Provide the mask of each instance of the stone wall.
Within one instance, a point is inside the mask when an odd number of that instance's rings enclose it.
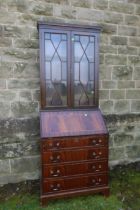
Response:
[[[39,59],[38,34],[36,25],[39,20],[58,22],[74,23],[90,25],[98,25],[102,27],[100,46],[100,107],[105,116],[110,133],[110,166],[121,163],[140,161],[140,63],[140,0],[39,0],[0,0],[0,184],[4,184],[14,182],[18,182],[23,180],[36,179],[39,177],[39,167],[40,163],[39,148]]]

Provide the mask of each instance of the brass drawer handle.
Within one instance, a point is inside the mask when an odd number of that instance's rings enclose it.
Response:
[[[56,185],[51,184],[50,186],[53,191],[59,191],[61,186],[60,184],[56,184]]]
[[[102,155],[102,152],[100,150],[99,155]]]
[[[58,148],[60,146],[60,142],[57,142],[56,145]]]
[[[92,184],[95,184],[96,182],[96,180],[94,179],[92,179]]]
[[[99,139],[99,143],[102,143],[102,139]]]
[[[95,164],[94,166],[93,164],[92,169],[95,170],[96,168]]]
[[[92,142],[94,145],[97,143],[95,139],[93,139]]]
[[[56,162],[60,160],[60,155],[55,156],[57,157],[51,156],[50,155],[50,159],[52,162]]]
[[[50,170],[50,174],[54,177],[56,177],[60,176],[60,170],[58,169],[57,168],[56,172],[52,170]]]

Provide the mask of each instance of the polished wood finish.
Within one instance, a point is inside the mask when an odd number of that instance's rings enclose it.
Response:
[[[98,47],[99,43],[99,36],[100,28],[98,27],[83,26],[68,24],[52,24],[41,22],[39,22],[38,25],[40,45],[40,67],[41,89],[41,100],[40,123],[41,147],[41,162],[42,166],[41,185],[41,204],[46,205],[49,200],[61,198],[99,193],[103,194],[105,196],[109,196],[108,175],[108,146],[109,136],[102,114],[98,107],[99,98],[98,95],[98,85],[99,51]],[[61,69],[61,75],[59,81],[53,80],[52,76],[54,73],[51,65],[58,62],[59,61],[53,63],[55,52],[58,59],[61,64],[61,68],[55,69],[56,70]],[[59,48],[63,41],[67,45],[62,47],[66,52],[66,61],[63,61],[64,57],[60,56],[63,54]],[[47,43],[52,48],[53,54],[51,55],[51,48],[48,55],[52,58],[47,62],[46,49]],[[62,77],[62,64],[67,63],[66,71],[67,79]],[[75,77],[75,62],[79,67],[79,77]],[[87,63],[88,63],[88,67],[86,68],[80,63],[84,56]],[[82,72],[81,71],[88,72],[87,84]],[[83,93],[79,93],[77,82],[82,88]],[[48,81],[50,86],[53,85],[52,89],[47,89],[47,85]],[[51,75],[49,79],[46,79],[46,72]],[[75,61],[79,55],[81,61]],[[51,66],[49,71],[49,67],[46,67],[46,63]],[[58,35],[55,41],[52,37]],[[80,55],[80,47],[83,54]],[[63,104],[66,96],[67,101]],[[78,45],[77,52],[74,51]],[[88,45],[90,45],[91,49],[88,49]],[[66,84],[62,83],[64,79]],[[67,86],[67,93],[65,91]],[[82,100],[84,96],[86,99]],[[81,41],[76,41],[77,39]],[[53,88],[55,89],[51,92]]]
[[[49,137],[72,136],[100,134],[107,134],[107,130],[101,114],[100,110],[92,110],[78,111],[80,110],[74,111],[69,111],[71,110],[67,111],[59,111],[55,112],[53,111],[45,112],[41,112],[40,116],[41,122],[40,120],[41,126],[41,138]]]

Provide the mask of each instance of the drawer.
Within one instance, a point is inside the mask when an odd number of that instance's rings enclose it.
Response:
[[[45,151],[52,149],[60,149],[73,147],[77,147],[92,146],[104,146],[108,145],[108,136],[84,136],[86,137],[81,136],[83,137],[77,137],[61,138],[49,138],[45,140],[42,141],[42,150]]]
[[[52,166],[53,165],[43,165],[42,174],[43,172],[43,177],[46,178],[58,177],[65,176],[81,174],[89,173],[93,173],[104,172],[108,171],[108,162],[106,161],[99,161],[93,162],[94,161],[90,162],[82,163],[69,164],[65,164],[61,165],[56,164]]]
[[[61,191],[66,190],[78,189],[90,187],[93,188],[104,186],[108,184],[108,175],[106,174],[102,174],[97,176],[93,175],[87,176],[83,176],[72,178],[60,179],[62,178],[53,179],[49,179],[43,180],[43,193],[52,193]]]
[[[108,155],[108,149],[104,147],[103,148],[99,148],[85,149],[69,150],[57,151],[52,151],[44,152],[42,155],[42,162],[43,164],[52,163],[68,162],[75,161],[88,160],[93,159],[91,160],[103,159],[107,159]]]

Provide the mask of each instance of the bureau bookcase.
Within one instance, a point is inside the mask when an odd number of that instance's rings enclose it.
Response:
[[[94,27],[60,24],[50,24],[39,21],[38,25],[40,45],[40,73],[41,95],[40,123],[41,145],[41,166],[42,170],[41,181],[41,201],[42,205],[47,204],[48,200],[59,198],[69,197],[79,195],[85,195],[97,193],[101,193],[106,196],[109,196],[108,177],[108,145],[109,137],[103,117],[98,106],[99,100],[98,92],[99,90],[98,86],[99,58],[99,49],[98,51],[100,27]]]

